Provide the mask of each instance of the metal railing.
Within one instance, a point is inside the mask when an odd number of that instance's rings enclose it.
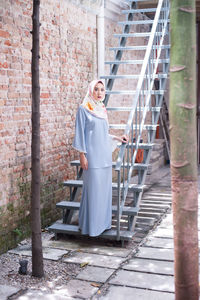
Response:
[[[129,136],[130,141],[127,145],[123,144],[120,147],[119,153],[115,169],[117,172],[117,182],[118,186],[117,191],[117,240],[120,240],[120,222],[124,205],[128,191],[130,181],[135,164],[137,154],[139,145],[141,139],[147,113],[151,105],[152,94],[155,94],[154,85],[155,79],[165,77],[163,74],[159,75],[157,72],[159,60],[164,42],[164,38],[167,31],[169,12],[169,0],[159,0],[153,23],[147,48],[136,90],[132,105],[132,109],[129,115],[128,121],[126,125],[125,134]],[[151,143],[152,139],[151,130],[148,130],[148,142]],[[152,129],[155,130],[156,124],[152,119]],[[143,182],[139,183],[143,185]],[[162,88],[160,84],[160,89]]]

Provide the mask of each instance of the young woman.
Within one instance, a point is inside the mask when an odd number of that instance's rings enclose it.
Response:
[[[125,136],[119,137],[109,135],[109,127],[107,113],[105,106],[103,102],[105,95],[105,88],[103,82],[99,80],[95,80],[90,83],[85,99],[78,109],[76,120],[76,127],[73,147],[80,152],[80,164],[83,169],[83,184],[82,195],[79,213],[79,227],[83,234],[87,234],[90,236],[98,236],[104,231],[111,228],[112,210],[112,144],[113,140],[123,142],[127,142],[128,138]]]

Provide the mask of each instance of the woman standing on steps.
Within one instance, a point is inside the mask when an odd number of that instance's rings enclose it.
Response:
[[[99,80],[94,80],[89,85],[88,91],[83,101],[78,110],[76,118],[76,127],[73,147],[80,152],[80,164],[83,169],[83,184],[82,195],[79,214],[79,227],[83,234],[87,234],[90,236],[98,236],[104,231],[111,228],[112,210],[112,141],[128,142],[127,136],[118,137],[109,135],[108,130],[108,121],[107,112],[103,101],[105,97],[105,88],[103,82]]]

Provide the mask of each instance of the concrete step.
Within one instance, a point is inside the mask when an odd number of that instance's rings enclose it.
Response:
[[[140,210],[138,214],[139,217],[148,217],[156,219],[159,219],[161,214],[157,212],[145,212]]]
[[[141,200],[140,207],[140,209],[146,208],[151,209],[155,209],[153,208],[158,209],[164,209],[166,210],[171,207],[171,206],[167,204],[163,204],[163,201],[162,204],[153,202],[154,203],[150,202],[151,203]]]
[[[151,205],[151,204],[158,205],[162,205],[160,204],[164,205],[162,204],[169,205],[170,206],[172,202],[170,200],[169,202],[160,200],[157,201],[151,200],[142,199],[142,204],[145,204],[143,203]]]

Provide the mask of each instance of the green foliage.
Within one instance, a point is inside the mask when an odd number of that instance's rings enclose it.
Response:
[[[12,231],[20,238],[24,235],[23,234],[21,230],[17,228]]]
[[[13,213],[14,211],[14,207],[13,203],[8,203],[7,206],[7,210]]]

